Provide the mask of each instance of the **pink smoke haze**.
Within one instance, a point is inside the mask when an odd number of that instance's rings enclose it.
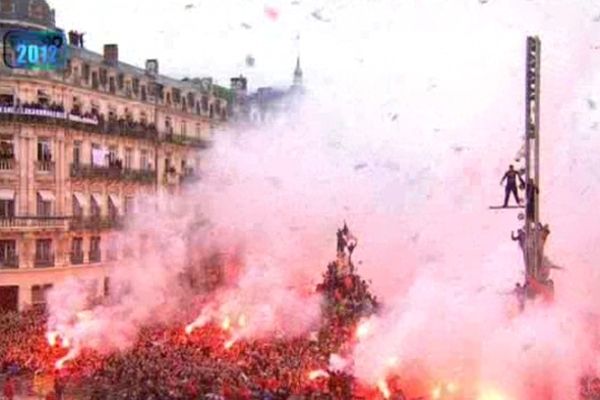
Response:
[[[596,219],[600,185],[599,95],[600,79],[600,23],[594,21],[600,7],[589,2],[539,1],[417,1],[327,2],[331,22],[304,23],[301,44],[314,58],[303,57],[307,94],[298,109],[256,129],[232,127],[216,133],[215,147],[203,154],[203,180],[178,199],[159,198],[138,217],[122,242],[137,247],[136,237],[147,235],[145,258],[123,262],[110,276],[115,285],[130,288],[94,311],[92,320],[71,323],[87,292],[81,282],[71,282],[53,291],[51,300],[52,324],[81,346],[127,347],[144,323],[177,320],[177,311],[189,301],[177,280],[191,254],[200,260],[218,249],[236,269],[236,278],[214,296],[205,312],[218,320],[225,314],[246,314],[248,324],[239,334],[248,337],[308,333],[318,323],[320,298],[311,291],[335,254],[335,230],[345,219],[359,240],[354,262],[385,306],[350,356],[357,378],[374,385],[389,373],[418,374],[424,382],[453,381],[491,398],[534,400],[577,398],[579,376],[599,368],[596,314],[600,306],[600,245],[600,228]],[[516,211],[489,211],[489,205],[501,205],[504,193],[499,180],[519,149],[524,128],[524,38],[532,33],[542,39],[542,153],[541,216],[551,230],[545,253],[566,270],[553,272],[557,299],[551,307],[537,304],[518,315],[514,298],[506,294],[523,278],[522,254],[509,234],[520,227]]]

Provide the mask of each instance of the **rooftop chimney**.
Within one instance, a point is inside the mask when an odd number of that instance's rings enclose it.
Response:
[[[107,64],[114,65],[118,64],[119,58],[118,44],[105,44],[104,47],[104,60]]]

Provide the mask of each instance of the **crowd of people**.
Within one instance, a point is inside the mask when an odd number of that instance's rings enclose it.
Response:
[[[346,372],[330,370],[330,358],[332,354],[346,355],[351,349],[357,323],[377,310],[377,300],[369,292],[368,283],[357,275],[348,257],[342,258],[330,264],[317,289],[323,296],[323,319],[319,330],[296,338],[282,338],[275,336],[259,339],[244,338],[229,344],[230,332],[217,325],[207,325],[187,335],[183,326],[150,326],[141,330],[136,342],[128,351],[102,354],[87,348],[57,371],[55,362],[68,352],[59,345],[51,346],[46,341],[45,315],[38,311],[6,315],[0,320],[0,374],[10,377],[5,384],[9,393],[15,389],[15,382],[33,382],[30,388],[22,387],[16,390],[28,390],[49,398],[63,398],[92,399],[287,399],[373,399],[379,396],[377,388],[362,387]],[[47,376],[52,383],[40,384]]]

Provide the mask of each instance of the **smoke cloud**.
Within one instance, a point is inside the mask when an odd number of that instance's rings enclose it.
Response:
[[[146,235],[145,257],[120,264],[110,278],[117,288],[110,304],[93,309],[93,317],[71,324],[85,296],[82,284],[71,282],[54,290],[50,301],[53,327],[68,326],[69,336],[88,346],[127,346],[143,324],[174,318],[191,297],[179,278],[191,256],[200,265],[217,252],[232,273],[226,288],[209,298],[208,316],[245,314],[249,320],[244,336],[265,336],[282,330],[293,336],[310,330],[318,320],[320,299],[310,292],[335,254],[335,230],[345,219],[360,240],[355,256],[360,273],[372,281],[372,288],[385,305],[382,314],[373,319],[371,333],[358,344],[352,356],[356,377],[373,384],[393,370],[419,379],[463,381],[478,390],[517,399],[576,399],[579,375],[597,367],[596,312],[600,304],[597,288],[600,231],[592,218],[598,193],[598,101],[592,89],[600,82],[600,60],[594,45],[600,30],[592,15],[600,13],[591,3],[494,1],[422,2],[418,1],[332,2],[328,9],[331,21],[305,23],[302,41],[314,58],[305,58],[308,92],[299,108],[261,128],[218,131],[214,148],[204,154],[203,179],[180,198],[157,201],[134,222],[123,242],[136,247],[135,236]],[[520,147],[524,117],[524,45],[527,34],[538,34],[542,41],[542,148],[541,215],[552,231],[545,248],[548,255],[567,270],[553,272],[557,296],[553,307],[535,305],[518,315],[514,298],[504,294],[523,278],[522,257],[509,232],[520,227],[516,211],[489,211],[488,206],[502,204],[503,189],[497,184]]]

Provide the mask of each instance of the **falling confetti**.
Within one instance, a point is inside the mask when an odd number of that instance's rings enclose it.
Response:
[[[276,9],[272,7],[266,6],[264,11],[266,16],[273,21],[275,21],[278,19],[279,15],[279,11]]]

